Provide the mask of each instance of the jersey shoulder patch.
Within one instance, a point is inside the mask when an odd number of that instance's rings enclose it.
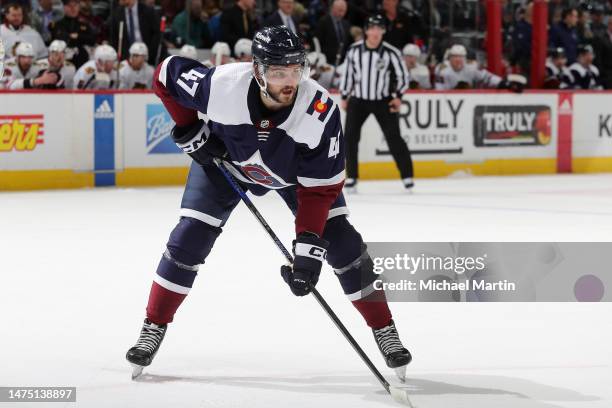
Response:
[[[321,141],[326,125],[332,116],[333,111],[338,108],[337,104],[333,101],[328,91],[312,79],[310,79],[300,84],[294,106],[287,120],[278,127],[284,130],[297,143],[305,144],[311,149],[316,148]]]
[[[210,91],[207,112],[207,116],[214,121],[226,125],[252,124],[247,101],[247,97],[252,75],[252,63],[231,63],[216,67],[210,79]]]
[[[86,67],[85,67],[84,71],[86,75],[91,75],[95,72],[95,68],[94,68],[90,66]]]

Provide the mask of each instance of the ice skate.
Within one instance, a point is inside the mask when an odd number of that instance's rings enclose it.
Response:
[[[141,375],[144,367],[149,366],[158,350],[167,329],[167,324],[161,325],[154,324],[147,319],[145,319],[138,341],[133,347],[129,349],[126,355],[126,359],[130,362],[133,368],[132,379],[135,379]]]
[[[379,329],[373,329],[373,333],[378,346],[388,367],[393,368],[400,381],[405,382],[405,374],[407,365],[411,362],[412,358],[410,353],[402,344],[400,340],[393,319],[388,325]]]

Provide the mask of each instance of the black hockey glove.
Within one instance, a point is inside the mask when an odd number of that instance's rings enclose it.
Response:
[[[506,89],[511,91],[515,93],[522,93],[524,89],[527,84],[527,79],[523,76],[519,74],[510,74],[504,79],[499,83],[498,88],[501,89]]]
[[[293,242],[294,264],[281,266],[281,275],[290,288],[294,295],[299,296],[307,295],[310,291],[310,286],[315,286],[318,281],[323,261],[325,260],[327,251],[329,244],[326,240],[319,238],[317,235],[307,232],[299,234]]]
[[[206,123],[201,119],[192,125],[184,127],[174,126],[171,133],[172,139],[179,148],[192,157],[194,161],[201,165],[207,165],[211,164],[214,158],[223,158],[227,153],[225,145],[218,137],[211,133]]]

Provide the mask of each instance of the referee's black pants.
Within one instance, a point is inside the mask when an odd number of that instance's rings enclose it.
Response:
[[[347,109],[345,132],[344,134],[346,143],[346,177],[358,179],[358,146],[360,139],[362,126],[371,113],[374,115],[381,128],[402,179],[413,177],[413,166],[410,152],[408,148],[407,144],[400,134],[399,121],[398,113],[390,112],[388,105],[392,98],[388,98],[374,101],[350,97]]]

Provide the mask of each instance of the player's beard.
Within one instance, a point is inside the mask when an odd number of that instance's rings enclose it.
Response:
[[[277,103],[285,105],[292,103],[297,93],[297,87],[286,86],[282,88],[277,92],[268,91],[268,94],[271,99]]]

